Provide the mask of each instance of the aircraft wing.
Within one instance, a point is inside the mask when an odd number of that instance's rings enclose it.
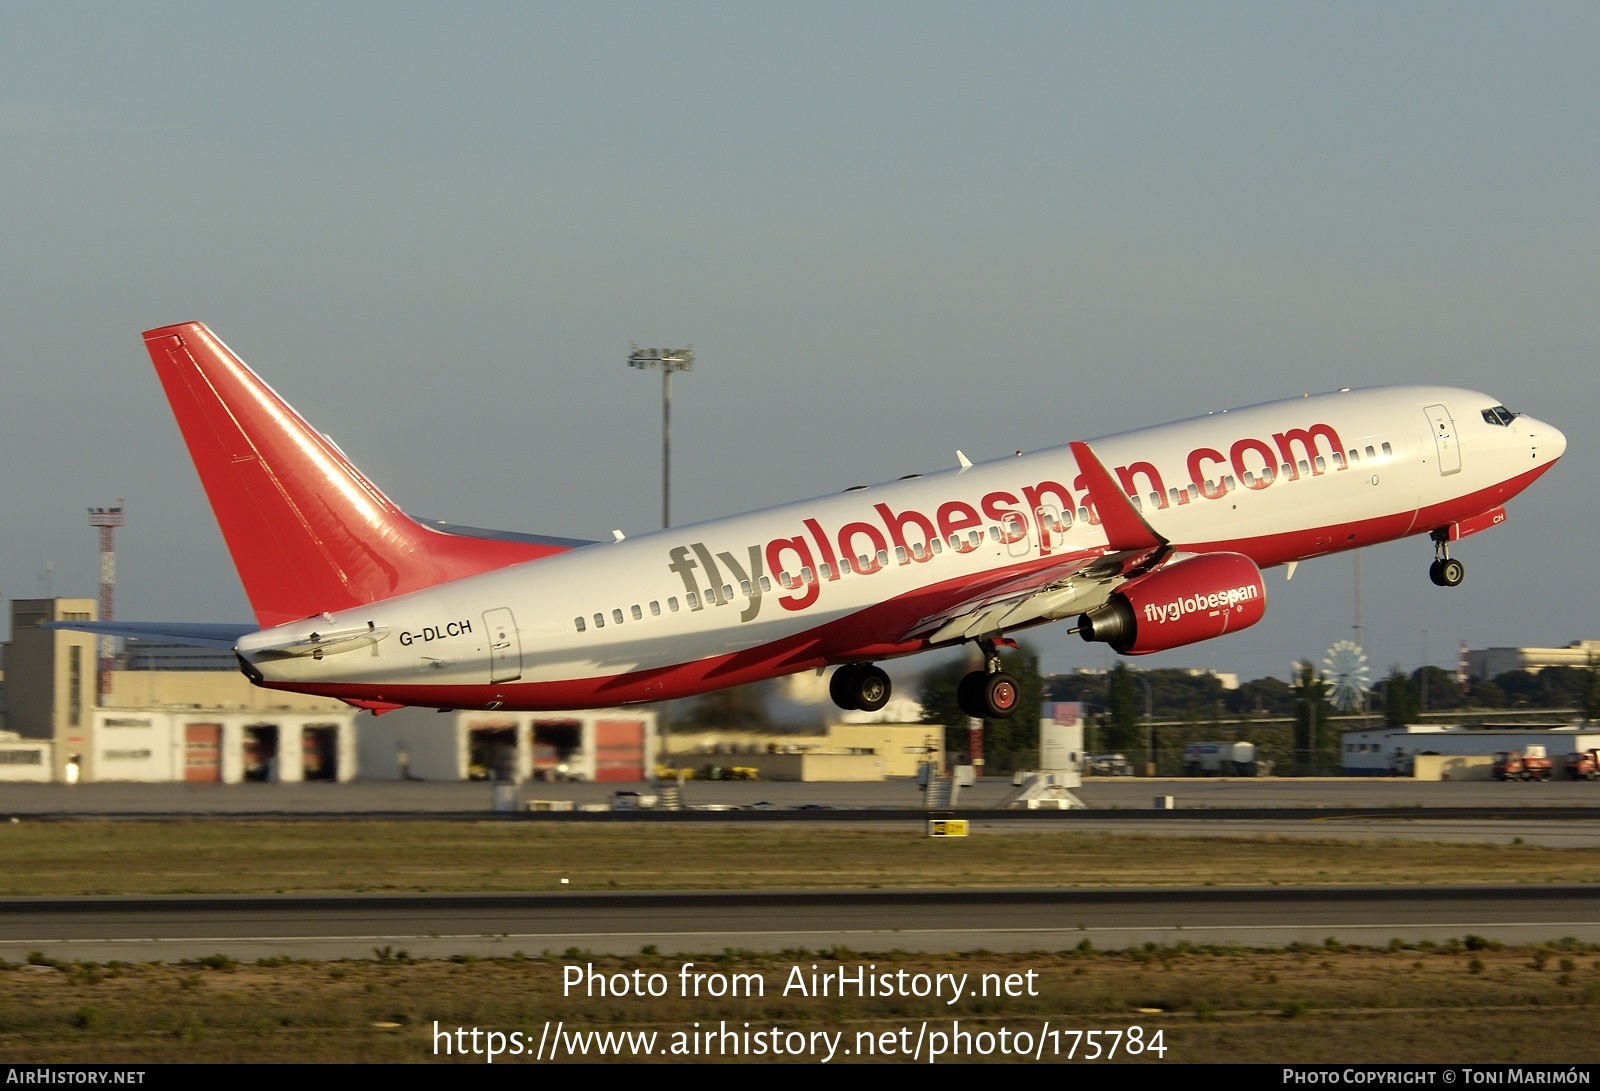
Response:
[[[67,621],[42,623],[41,628],[77,631],[120,637],[139,637],[192,646],[232,649],[240,638],[259,629],[255,623],[190,623]]]
[[[920,619],[905,635],[906,639],[925,639],[930,644],[942,644],[999,635],[1008,630],[1078,614],[1103,604],[1112,591],[1127,578],[1160,561],[1165,551],[1159,548],[1115,551],[1097,550],[1065,557],[1055,564],[1035,568],[992,585],[946,610]]]
[[[926,639],[931,645],[997,636],[1009,629],[1062,618],[1102,605],[1116,587],[1127,579],[1157,567],[1172,551],[1169,541],[1150,526],[1087,443],[1073,442],[1070,446],[1089,487],[1088,495],[1107,538],[1107,546],[1061,557],[1058,562],[1034,568],[987,587],[948,610],[920,619],[905,636],[909,639]]]

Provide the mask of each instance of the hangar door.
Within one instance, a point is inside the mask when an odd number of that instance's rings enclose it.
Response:
[[[194,783],[214,783],[220,780],[220,759],[221,725],[214,723],[190,723],[185,725],[185,756],[184,781]]]
[[[595,781],[638,781],[646,779],[644,766],[645,750],[645,728],[643,722],[600,720],[594,726],[595,760]]]

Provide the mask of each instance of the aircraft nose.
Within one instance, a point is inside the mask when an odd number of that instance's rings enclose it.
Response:
[[[1541,422],[1538,433],[1539,442],[1544,454],[1551,462],[1561,458],[1566,449],[1566,437],[1560,430],[1551,425]]]

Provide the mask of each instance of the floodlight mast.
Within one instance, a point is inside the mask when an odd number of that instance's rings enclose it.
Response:
[[[115,573],[115,557],[114,536],[116,528],[124,525],[125,518],[120,499],[117,507],[89,508],[89,524],[99,529],[100,558],[99,621],[110,621],[114,619]],[[111,676],[116,648],[116,639],[108,635],[98,637],[98,685],[99,703],[103,705],[109,697]]]
[[[642,370],[660,369],[663,375],[663,466],[662,529],[670,528],[670,382],[673,372],[692,370],[694,358],[692,346],[676,349],[641,348],[635,343],[631,343],[631,350],[628,360],[630,367]]]

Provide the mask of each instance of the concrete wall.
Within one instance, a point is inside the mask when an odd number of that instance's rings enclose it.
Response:
[[[730,767],[734,765],[757,768],[761,779],[775,781],[827,782],[875,782],[884,780],[881,759],[872,754],[830,754],[797,753],[787,754],[706,755],[710,763]]]
[[[220,725],[219,771],[221,783],[241,783],[246,779],[245,742],[250,727],[275,728],[277,743],[276,781],[293,782],[304,780],[303,745],[306,729],[331,726],[335,732],[336,779],[341,782],[356,779],[359,770],[354,711],[335,713],[255,713],[238,711],[147,709],[108,709],[95,711],[82,753],[84,781],[182,782],[185,778],[188,753],[187,728],[192,722]]]
[[[48,782],[53,778],[52,742],[41,740],[24,740],[10,732],[2,732],[0,736],[0,782]]]
[[[339,700],[257,687],[238,671],[116,671],[111,674],[111,690],[105,708],[151,709],[168,708],[260,711],[265,712],[297,711],[348,714],[352,708]]]
[[[1422,781],[1438,781],[1493,780],[1494,755],[1431,754],[1415,756],[1414,779]]]

